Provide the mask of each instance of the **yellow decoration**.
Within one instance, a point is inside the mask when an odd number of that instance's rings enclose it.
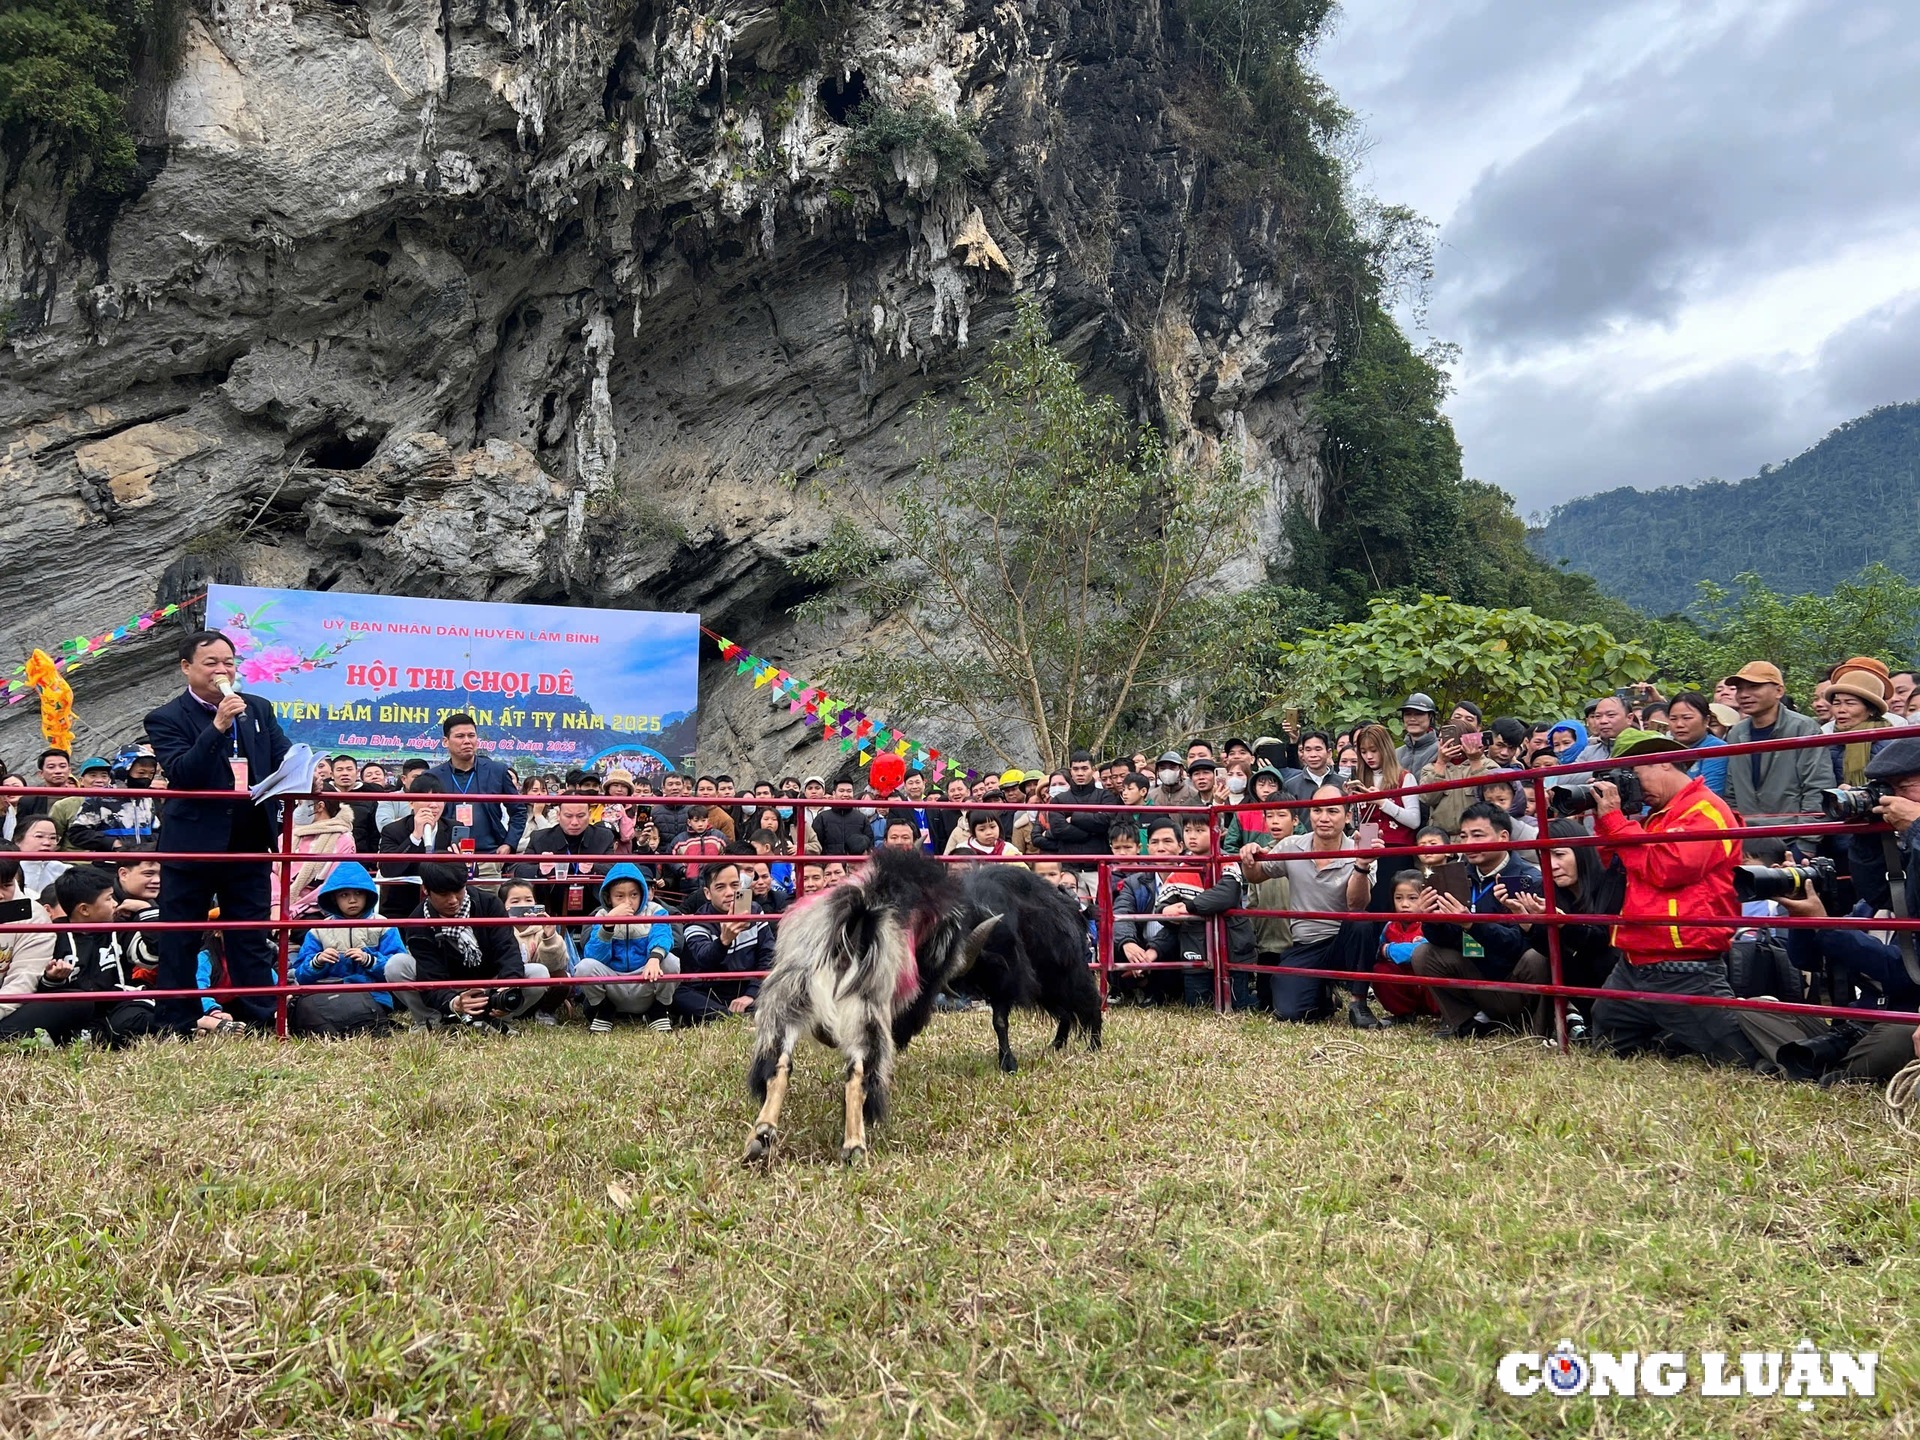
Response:
[[[26,680],[40,692],[42,731],[48,745],[71,753],[73,741],[72,688],[45,651],[36,648],[29,657],[26,667]]]

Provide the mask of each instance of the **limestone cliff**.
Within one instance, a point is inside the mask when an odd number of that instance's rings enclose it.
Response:
[[[792,21],[813,6],[713,0],[702,10],[648,0],[217,0],[190,15],[182,59],[164,90],[135,97],[143,188],[106,214],[72,202],[43,151],[0,156],[0,276],[9,336],[0,351],[0,436],[7,519],[0,545],[0,655],[116,620],[205,580],[684,610],[808,674],[846,637],[793,631],[784,611],[800,593],[785,563],[825,532],[808,472],[827,453],[882,486],[912,462],[912,403],[965,377],[1018,294],[1035,297],[1089,376],[1197,447],[1234,446],[1273,497],[1264,536],[1276,546],[1286,496],[1318,497],[1318,444],[1307,412],[1328,344],[1273,208],[1217,202],[1190,141],[1177,23],[1159,4],[1078,0],[890,0],[851,8],[846,33],[797,42]],[[84,748],[123,734],[174,682],[164,640],[131,643],[76,679]],[[765,700],[714,675],[703,689],[702,761],[786,769],[799,724],[768,735]],[[862,98],[929,130],[880,152],[859,143]],[[34,747],[29,705],[0,721],[0,752],[15,764]],[[978,139],[977,166],[941,163],[938,141],[956,119]],[[1231,577],[1254,579],[1264,556],[1247,555]]]

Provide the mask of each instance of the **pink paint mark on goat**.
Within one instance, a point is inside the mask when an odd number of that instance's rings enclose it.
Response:
[[[920,990],[921,984],[917,961],[917,943],[914,934],[910,930],[907,937],[907,958],[897,979],[895,999],[897,1005],[910,1003]]]

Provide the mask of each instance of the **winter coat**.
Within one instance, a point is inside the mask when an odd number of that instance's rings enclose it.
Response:
[[[766,971],[772,968],[775,944],[774,926],[762,921],[749,923],[730,944],[721,939],[718,921],[701,921],[681,926],[680,947],[683,974]],[[741,995],[757,998],[762,980],[755,978],[741,982],[702,982],[693,988],[703,990],[715,1001],[724,1005]],[[698,889],[688,900],[684,914],[702,914],[710,903]],[[748,914],[764,916],[766,912],[755,902]]]
[[[0,1002],[10,995],[35,993],[47,966],[54,957],[56,936],[50,931],[0,933]],[[29,922],[38,925],[48,925],[49,917],[36,899],[17,891],[15,898],[27,900],[30,906]],[[0,1020],[19,1008],[17,1003],[0,1003]]]
[[[872,821],[857,808],[836,808],[822,811],[813,824],[814,836],[820,854],[838,856],[865,854],[874,847],[869,827]]]
[[[1683,916],[1739,916],[1732,877],[1739,855],[1739,843],[1727,833],[1737,824],[1728,804],[1712,793],[1701,778],[1693,778],[1669,804],[1640,821],[1617,810],[1596,818],[1595,832],[1602,841],[1637,835],[1704,835],[1712,838],[1682,843],[1621,845],[1614,853],[1628,875],[1621,922],[1613,929],[1613,942],[1632,964],[1713,958],[1727,952],[1733,930],[1688,924]],[[1817,748],[1800,753],[1821,755]]]
[[[1409,775],[1416,775],[1427,765],[1438,759],[1439,739],[1436,729],[1431,728],[1416,741],[1410,741],[1396,749],[1396,756],[1403,772]]]
[[[387,923],[377,908],[378,893],[373,879],[359,862],[339,862],[316,896],[318,907],[333,923],[321,922],[308,931],[291,971],[296,984],[377,984],[384,981],[387,962],[407,952],[399,929]],[[339,914],[338,899],[345,892],[357,892],[367,897],[367,906],[360,916],[348,918]],[[318,965],[318,957],[329,948],[339,952],[339,958],[327,966]],[[372,998],[390,1009],[392,997],[383,991]]]
[[[643,970],[653,955],[664,955],[674,947],[673,929],[662,919],[648,919],[668,915],[666,907],[652,900],[646,877],[632,863],[620,863],[609,871],[599,890],[602,917],[610,905],[609,890],[619,881],[638,882],[641,900],[635,916],[604,920],[591,929],[582,958],[598,962],[619,973],[628,974]]]
[[[295,852],[320,857],[354,852],[353,817],[344,807],[333,817],[319,817],[308,823],[294,826]],[[291,887],[292,898],[291,913],[296,916],[307,915],[314,908],[318,893],[338,864],[330,859],[316,858],[303,864],[295,871]]]
[[[1056,854],[1109,854],[1108,830],[1115,815],[1105,811],[1073,812],[1049,811],[1040,817],[1045,829],[1034,837],[1039,851]],[[1054,803],[1109,806],[1117,804],[1118,797],[1096,784],[1090,783],[1084,786],[1072,786]]]
[[[457,823],[457,807],[464,804],[463,793],[476,795],[518,793],[520,787],[513,771],[509,765],[482,754],[474,756],[471,771],[457,772],[449,759],[427,771],[442,782],[449,807],[444,818],[449,825]],[[493,854],[502,846],[517,850],[525,827],[528,806],[523,802],[473,803],[470,831],[476,853]]]
[[[1798,750],[1728,757],[1728,802],[1750,826],[1787,824],[1798,818],[1794,812],[1806,812],[1818,818],[1822,810],[1818,792],[1834,785],[1834,773],[1828,747],[1814,746]],[[1770,738],[1781,739],[1821,734],[1820,723],[1813,718],[1781,706]],[[1729,746],[1753,742],[1752,721],[1744,717],[1731,728],[1726,738]],[[1759,760],[1759,781],[1754,780],[1754,760]]]
[[[503,925],[470,926],[478,953],[471,959],[455,939],[441,933],[439,928],[414,928],[409,931],[408,946],[416,962],[416,977],[421,980],[456,980],[470,983],[473,989],[485,988],[490,981],[527,977],[521,949],[511,927]],[[470,919],[505,918],[504,903],[489,891],[471,887],[465,892],[470,902]],[[422,991],[428,1004],[445,1016],[459,990],[450,988]],[[460,927],[460,921],[442,921],[423,906],[419,914],[448,929]]]

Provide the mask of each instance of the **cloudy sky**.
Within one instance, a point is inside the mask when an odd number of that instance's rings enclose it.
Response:
[[[1508,489],[1524,514],[1592,490],[1739,478],[1808,447],[1834,425],[1881,403],[1920,399],[1920,4],[1913,0],[1346,0],[1316,65],[1365,124],[1362,183],[1386,201],[1410,204],[1441,225],[1428,334],[1463,347],[1452,411],[1470,474]]]

